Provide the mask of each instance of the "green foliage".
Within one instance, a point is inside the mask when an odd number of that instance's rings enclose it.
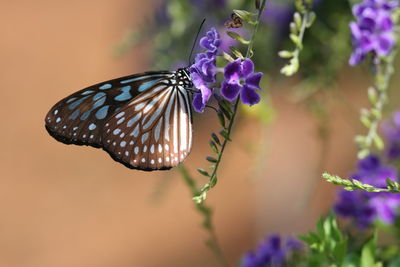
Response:
[[[376,232],[365,242],[359,246],[355,246],[354,239],[351,238],[339,228],[339,227],[334,214],[332,213],[325,218],[321,218],[317,223],[316,227],[316,231],[300,237],[307,245],[309,249],[308,253],[303,258],[306,266],[316,267],[319,266],[342,267],[377,267],[384,266],[377,249],[377,234]]]
[[[347,255],[348,243],[348,238],[342,233],[337,224],[335,216],[331,213],[326,219],[321,218],[317,223],[316,228],[316,232],[311,232],[307,235],[301,236],[299,237],[309,246],[309,253],[307,256],[308,266],[343,266],[343,264]]]
[[[358,155],[359,158],[363,158],[369,155],[374,147],[379,150],[383,150],[384,146],[384,143],[378,132],[379,124],[381,120],[384,107],[388,99],[387,94],[390,81],[394,72],[394,68],[393,66],[395,57],[398,51],[395,48],[388,56],[379,58],[380,63],[375,65],[376,69],[374,76],[374,86],[369,87],[367,91],[369,101],[371,105],[371,109],[362,109],[360,119],[361,123],[366,127],[368,131],[366,135],[359,135],[355,137],[355,141],[359,148]]]
[[[369,192],[383,192],[400,193],[400,184],[395,181],[391,180],[389,176],[386,180],[386,183],[387,187],[385,188],[378,188],[368,184],[363,183],[358,180],[354,179],[343,179],[338,176],[329,174],[328,173],[325,173],[321,176],[329,182],[338,185],[344,186],[344,189],[350,191],[359,190],[363,190]]]
[[[303,48],[303,39],[306,29],[310,27],[314,22],[316,17],[315,13],[311,11],[311,5],[312,1],[302,1],[300,0],[295,2],[296,8],[300,12],[295,12],[293,16],[293,22],[290,23],[290,39],[295,46],[295,49],[292,51],[288,51],[284,50],[279,52],[278,54],[281,58],[285,58],[290,59],[288,64],[287,64],[281,69],[281,73],[287,76],[291,76],[295,74],[299,70],[300,64],[299,55],[300,57],[300,52]]]

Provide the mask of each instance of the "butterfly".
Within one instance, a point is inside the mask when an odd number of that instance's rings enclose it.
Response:
[[[86,145],[103,149],[109,153],[112,158],[130,168],[148,171],[169,169],[184,161],[190,152],[192,145],[192,126],[191,89],[193,85],[187,68],[181,68],[175,71],[151,71],[119,78],[97,84],[78,91],[56,103],[47,114],[45,120],[45,126],[50,135],[57,140],[66,144]]]

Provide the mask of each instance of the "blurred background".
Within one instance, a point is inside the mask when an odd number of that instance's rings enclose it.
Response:
[[[253,8],[252,1],[149,0],[145,1],[123,0],[43,1],[3,1],[0,10],[0,59],[0,110],[2,115],[0,163],[0,266],[14,267],[165,266],[217,266],[216,260],[204,244],[207,234],[201,227],[201,217],[194,209],[189,190],[176,170],[149,173],[127,169],[100,150],[88,147],[68,146],[56,141],[48,135],[44,127],[44,115],[57,101],[75,91],[105,80],[152,69],[169,69],[186,63],[194,38],[194,33],[204,16],[208,19],[203,31],[214,25],[224,34],[223,23],[229,18],[233,8]],[[307,34],[302,58],[302,71],[294,78],[286,79],[278,73],[285,62],[276,57],[277,50],[291,46],[286,40],[293,7],[291,1],[276,1],[269,6],[254,49],[257,71],[264,71],[262,104],[242,110],[235,126],[234,134],[221,167],[218,184],[208,196],[207,203],[213,207],[216,231],[221,245],[231,264],[238,263],[242,254],[253,247],[268,233],[301,234],[313,228],[315,221],[330,208],[337,189],[319,178],[324,170],[346,177],[354,168],[356,148],[352,137],[364,130],[358,122],[358,109],[367,104],[365,89],[368,85],[367,69],[346,67],[351,45],[346,26],[351,18],[348,1],[325,0],[316,2],[317,22]],[[185,164],[194,175],[196,167],[207,167],[204,157],[210,153],[208,142],[210,132],[218,130],[217,118],[211,110],[194,117],[194,147]],[[197,177],[200,185],[206,182],[203,177]],[[246,35],[246,26],[241,31]]]

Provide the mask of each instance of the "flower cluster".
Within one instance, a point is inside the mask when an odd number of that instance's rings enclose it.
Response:
[[[364,0],[362,3],[358,4],[353,7],[353,13],[357,20],[357,22],[351,22],[350,25],[354,50],[349,61],[349,65],[355,65],[360,63],[368,53],[372,52],[379,56],[387,56],[391,51],[395,43],[393,19],[391,17],[393,9],[398,6],[398,1],[378,0]]]
[[[243,258],[241,264],[242,267],[266,267],[273,266],[277,267],[285,265],[293,254],[301,251],[303,247],[301,242],[299,240],[292,238],[287,239],[284,245],[282,244],[283,242],[280,236],[276,235],[271,235],[261,243],[260,243],[255,252],[248,252]]]
[[[195,94],[193,100],[193,105],[194,109],[198,112],[202,112],[212,93],[211,86],[216,80],[216,58],[219,46],[221,42],[218,32],[213,28],[209,31],[208,31],[205,37],[201,38],[200,43],[201,46],[207,50],[202,53],[197,54],[195,59],[195,63],[189,69],[193,84],[200,92]]]
[[[375,193],[371,193],[364,191],[352,191],[340,190],[338,196],[338,200],[334,207],[336,213],[340,216],[352,218],[360,229],[364,229],[372,224],[376,220],[380,220],[386,224],[392,224],[398,216],[397,210],[400,206],[400,195],[385,192]],[[364,183],[380,188],[386,187],[386,179],[389,178],[397,181],[397,170],[392,166],[383,164],[377,156],[373,155],[369,155],[369,156],[359,161],[358,166],[358,170],[351,177],[352,179],[356,179]]]
[[[189,69],[190,74],[194,85],[199,91],[194,95],[193,102],[194,109],[198,112],[203,112],[206,104],[210,98],[213,92],[212,88],[216,81],[216,72],[223,70],[216,67],[216,58],[218,53],[218,49],[221,44],[221,40],[217,31],[213,27],[200,41],[201,47],[206,48],[205,52],[196,55],[195,62]],[[240,95],[241,99],[244,104],[252,105],[256,104],[260,101],[260,97],[257,91],[261,90],[259,84],[262,76],[262,72],[254,73],[254,65],[250,58],[242,59],[239,58],[232,62],[230,62],[223,68],[224,76],[224,80],[221,85],[220,92],[223,97],[229,101],[233,101]]]

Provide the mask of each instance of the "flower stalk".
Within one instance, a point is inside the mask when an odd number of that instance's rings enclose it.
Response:
[[[224,139],[220,147],[220,151],[217,153],[217,157],[215,161],[209,161],[214,163],[212,167],[212,171],[210,175],[203,170],[199,168],[199,172],[209,177],[209,182],[204,185],[199,191],[199,193],[192,198],[198,204],[202,203],[206,198],[209,191],[216,185],[218,180],[217,176],[219,167],[223,157],[225,149],[229,141],[231,141],[231,135],[233,126],[237,113],[239,105],[240,98],[237,97],[232,108],[226,105],[222,105],[221,109],[224,111],[225,116],[229,121],[228,126],[221,131],[221,135]],[[266,0],[263,0],[258,11],[257,18],[255,22],[251,38],[248,44],[246,54],[246,58],[251,58],[253,55],[253,45],[260,22],[261,15],[264,9],[266,4]]]

